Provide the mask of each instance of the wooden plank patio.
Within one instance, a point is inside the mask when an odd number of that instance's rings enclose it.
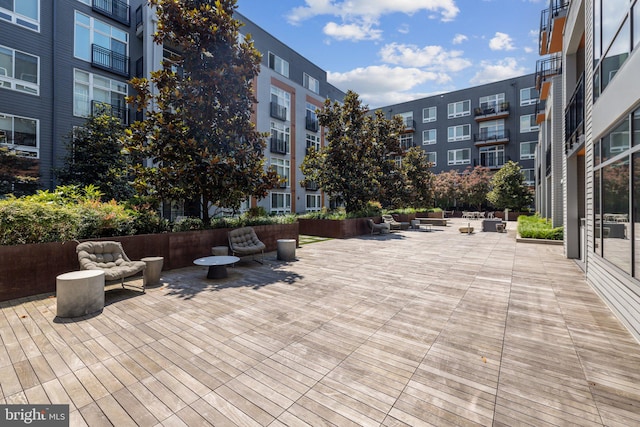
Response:
[[[314,426],[527,425],[640,426],[640,345],[586,283],[577,264],[560,256],[563,247],[516,243],[512,222],[508,233],[459,234],[460,219],[445,227],[433,227],[433,232],[403,231],[388,235],[316,242],[297,249],[297,262],[279,262],[273,253],[267,255],[265,265],[243,260],[224,280],[206,280],[206,266],[164,272],[161,286],[150,288],[146,294],[109,287],[106,309],[100,314],[74,319],[57,319],[54,295],[0,303],[0,403],[70,404],[72,426],[130,425],[153,426]]]

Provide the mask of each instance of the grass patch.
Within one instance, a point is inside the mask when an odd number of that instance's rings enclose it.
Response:
[[[329,240],[331,240],[331,238],[317,236],[303,235],[299,235],[299,245],[302,246],[302,245],[314,243]]]
[[[532,216],[525,216],[523,215],[518,217],[518,233],[523,238],[554,240],[563,240],[563,227],[553,227],[549,219],[542,218],[538,215]]]

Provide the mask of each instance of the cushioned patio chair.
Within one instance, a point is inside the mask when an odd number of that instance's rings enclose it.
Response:
[[[241,256],[252,255],[255,261],[263,264],[264,256],[264,250],[266,246],[263,242],[259,240],[253,228],[251,227],[243,227],[229,231],[228,236],[229,245],[232,255],[237,256]],[[257,260],[254,255],[261,252],[261,260]]]
[[[125,288],[125,283],[124,279],[145,271],[146,263],[142,261],[133,261],[129,259],[124,251],[121,243],[114,241],[87,241],[79,244],[76,249],[81,270],[102,270],[105,274],[105,281],[120,281],[123,288]],[[144,278],[142,286],[127,284],[128,286],[145,292]]]
[[[371,235],[372,235],[377,232],[377,233],[382,234],[386,234],[390,232],[390,225],[386,223],[374,223],[372,219],[367,219],[367,223],[371,231]]]
[[[400,222],[395,219],[392,215],[386,214],[381,216],[384,223],[389,224],[390,228],[390,230],[406,230],[410,227],[410,223],[408,222]]]

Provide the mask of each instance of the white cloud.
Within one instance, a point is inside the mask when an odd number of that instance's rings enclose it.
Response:
[[[470,79],[470,83],[476,85],[498,81],[526,74],[527,70],[525,67],[518,65],[516,59],[512,58],[506,58],[495,63],[491,63],[490,61],[483,61],[479,64],[480,70]]]
[[[338,40],[350,40],[354,41],[371,40],[377,40],[381,38],[382,31],[371,28],[371,24],[346,24],[342,25],[332,22],[327,23],[323,29],[323,33]]]
[[[402,24],[398,29],[397,31],[402,34],[408,34],[410,31],[410,29],[408,25],[406,24]]]
[[[511,38],[508,34],[500,32],[496,32],[494,37],[490,40],[489,45],[490,49],[495,50],[511,50],[515,49],[513,42]]]
[[[443,47],[434,45],[428,46],[421,48],[414,45],[409,45],[394,43],[383,46],[379,53],[382,60],[387,63],[404,66],[425,67],[433,71],[452,72],[457,72],[472,65],[471,61],[462,57],[463,52],[458,50],[446,51]]]
[[[422,70],[418,68],[391,67],[386,65],[357,68],[344,73],[328,72],[327,77],[329,82],[344,91],[351,90],[359,94],[364,103],[371,106],[391,104],[421,97],[425,95],[407,92],[419,85],[429,82],[447,83],[451,78],[444,73]]]
[[[534,48],[530,47],[525,47],[524,50],[526,53],[532,53],[536,50]]]
[[[468,40],[468,37],[466,35],[462,34],[456,34],[452,41],[453,44],[460,44]]]

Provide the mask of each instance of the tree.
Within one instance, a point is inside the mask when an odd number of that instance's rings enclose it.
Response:
[[[434,175],[430,169],[432,165],[428,160],[426,152],[422,149],[418,147],[411,147],[405,154],[402,160],[401,171],[403,178],[405,191],[399,193],[406,194],[405,199],[401,201],[401,207],[406,207],[410,206],[417,207],[430,207],[433,201],[434,187]]]
[[[19,156],[12,150],[5,146],[0,146],[0,194],[6,194],[11,193],[18,196],[35,191],[38,181],[38,166],[37,161],[31,158]]]
[[[482,204],[486,201],[488,192],[490,191],[491,174],[489,168],[482,166],[477,166],[472,169],[468,167],[463,173],[460,180],[460,195],[462,202],[470,206],[476,206],[478,211],[482,210]]]
[[[277,173],[265,169],[264,151],[266,135],[256,131],[250,117],[255,100],[252,82],[259,72],[260,54],[255,48],[250,35],[239,42],[240,22],[232,18],[236,5],[235,0],[150,0],[150,5],[157,7],[158,29],[154,37],[156,43],[174,47],[180,53],[171,59],[163,61],[163,69],[152,73],[150,82],[145,79],[132,79],[136,95],[128,99],[140,110],[147,108],[146,120],[131,125],[127,139],[127,147],[136,157],[152,159],[153,167],[138,164],[135,169],[135,185],[141,192],[162,198],[181,201],[194,200],[200,203],[201,217],[206,224],[209,220],[209,209],[214,206],[238,209],[242,201],[252,196],[262,198],[278,183]]]
[[[124,127],[119,118],[107,114],[89,116],[83,127],[76,128],[69,137],[67,144],[67,154],[65,158],[63,167],[55,171],[61,185],[75,185],[82,187],[93,185],[97,187],[105,200],[115,199],[121,201],[127,200],[133,196],[135,192],[131,185],[128,173],[129,161],[123,150],[122,139],[124,135]]]
[[[434,177],[434,192],[435,206],[445,208],[453,206],[460,193],[460,176],[456,170],[451,169],[451,170],[445,172],[441,172]]]
[[[358,95],[352,91],[348,91],[343,104],[326,100],[323,109],[318,112],[319,124],[327,128],[326,139],[329,144],[318,151],[311,149],[301,165],[301,169],[305,176],[303,183],[314,182],[331,197],[344,203],[346,212],[356,212],[365,208],[368,201],[376,200],[396,182],[395,176],[397,169],[391,153],[401,153],[398,136],[404,128],[401,118],[386,119],[383,112],[379,110],[372,116],[367,114],[368,108],[362,105]]]
[[[526,208],[533,202],[533,196],[530,189],[524,183],[524,176],[519,165],[515,162],[509,160],[500,170],[496,172],[491,181],[492,190],[487,195],[488,201],[494,206],[499,209],[521,210]]]

